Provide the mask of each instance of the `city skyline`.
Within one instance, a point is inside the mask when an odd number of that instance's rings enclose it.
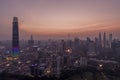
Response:
[[[29,39],[29,36],[32,34],[37,39],[45,38],[43,39],[52,38],[56,38],[67,37],[69,33],[72,37],[76,37],[77,36],[82,38],[86,38],[87,36],[94,37],[98,35],[100,33],[98,32],[104,33],[104,32],[108,33],[107,35],[112,33],[114,37],[120,38],[119,33],[120,35],[120,22],[119,24],[120,18],[120,13],[119,9],[120,7],[119,5],[120,1],[116,0],[106,0],[102,1],[96,0],[71,0],[46,0],[38,0],[34,1],[30,0],[11,0],[13,1],[5,0],[1,0],[0,3],[0,12],[1,10],[0,19],[1,17],[0,24],[0,40],[9,39],[11,39],[12,29],[12,27],[11,20],[13,16],[17,16],[19,19],[19,25],[21,36],[20,34],[20,39]]]

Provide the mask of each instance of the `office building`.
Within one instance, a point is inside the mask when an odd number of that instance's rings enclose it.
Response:
[[[103,38],[103,47],[106,48],[107,46],[106,34],[107,33],[104,33]]]
[[[102,40],[101,33],[99,33],[99,46],[102,47]]]
[[[34,42],[32,34],[29,41],[28,39],[28,46],[31,47],[34,45]]]
[[[74,50],[75,52],[79,52],[80,48],[80,42],[79,38],[76,37],[74,40]]]
[[[109,48],[111,48],[112,40],[112,34],[109,34]]]
[[[18,56],[19,52],[19,31],[18,22],[18,18],[17,17],[13,17],[13,27],[12,40],[12,49],[13,57],[14,57]]]

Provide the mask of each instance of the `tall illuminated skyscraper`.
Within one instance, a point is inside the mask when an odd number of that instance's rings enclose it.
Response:
[[[13,17],[13,24],[12,22],[13,26],[12,37],[12,52],[14,57],[17,57],[19,53],[19,31],[18,22],[18,18],[17,17]]]

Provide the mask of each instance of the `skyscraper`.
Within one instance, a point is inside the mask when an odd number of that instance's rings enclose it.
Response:
[[[109,46],[111,49],[112,39],[112,34],[109,34]]]
[[[34,42],[32,34],[29,41],[28,39],[28,46],[31,47],[34,45]]]
[[[66,46],[66,42],[63,40],[62,39],[60,45],[61,43],[61,48],[60,51],[61,49],[61,54],[62,56],[65,55]]]
[[[79,38],[76,37],[74,40],[74,50],[77,54],[79,52],[80,48],[80,42]]]
[[[18,18],[17,17],[13,17],[13,24],[12,22],[13,26],[12,39],[12,49],[13,57],[17,57],[19,53],[19,31],[18,22]]]
[[[102,47],[102,42],[101,33],[99,33],[99,46]]]
[[[107,46],[106,34],[104,31],[103,40],[103,45],[105,49]]]

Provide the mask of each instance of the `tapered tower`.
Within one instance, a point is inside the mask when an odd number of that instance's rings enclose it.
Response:
[[[12,37],[12,52],[14,57],[18,56],[19,52],[19,31],[18,22],[18,18],[17,17],[13,17],[13,21],[12,26],[13,24]]]

